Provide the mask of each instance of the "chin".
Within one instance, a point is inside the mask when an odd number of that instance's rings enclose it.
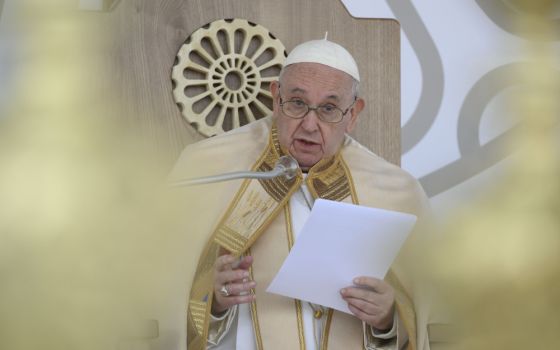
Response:
[[[318,155],[314,155],[306,153],[297,155],[295,152],[290,152],[291,156],[297,161],[299,166],[302,170],[309,169],[319,162],[322,158],[322,157]]]
[[[315,162],[311,161],[307,161],[295,159],[299,162],[298,163],[299,167],[303,170],[307,170],[314,166],[318,161]]]

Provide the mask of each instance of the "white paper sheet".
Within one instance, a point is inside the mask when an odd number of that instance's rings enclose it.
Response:
[[[417,220],[414,215],[319,199],[315,203],[309,217],[284,263],[267,289],[269,292],[329,307],[351,314],[340,294],[340,289],[353,285],[352,280],[359,276],[369,276],[383,278]]]

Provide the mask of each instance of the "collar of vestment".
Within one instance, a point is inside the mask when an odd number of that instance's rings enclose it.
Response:
[[[288,179],[282,176],[271,179],[245,180],[238,190],[225,214],[220,221],[213,239],[218,244],[235,255],[241,255],[253,244],[276,216],[292,195],[299,187],[304,180],[300,169],[294,178]],[[357,201],[351,180],[350,173],[339,152],[334,156],[322,159],[309,170],[305,181],[314,198],[319,198],[340,201],[350,197]],[[271,171],[279,157],[287,154],[286,150],[280,146],[276,127],[273,123],[270,134],[268,146],[252,167],[254,171]]]

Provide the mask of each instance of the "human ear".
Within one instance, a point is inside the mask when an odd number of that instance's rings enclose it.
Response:
[[[276,102],[277,98],[279,94],[279,89],[280,85],[279,81],[274,81],[270,83],[270,91],[272,95],[274,101]]]
[[[349,123],[346,126],[346,133],[350,133],[355,127],[358,117],[358,116],[365,106],[365,101],[361,98],[357,98],[353,106],[350,110],[349,113],[351,114]]]

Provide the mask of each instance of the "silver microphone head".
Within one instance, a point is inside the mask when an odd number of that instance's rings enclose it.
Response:
[[[298,163],[293,157],[289,156],[283,156],[278,159],[278,160],[275,165],[275,169],[281,170],[286,179],[291,179],[295,177],[299,168],[299,164]]]

